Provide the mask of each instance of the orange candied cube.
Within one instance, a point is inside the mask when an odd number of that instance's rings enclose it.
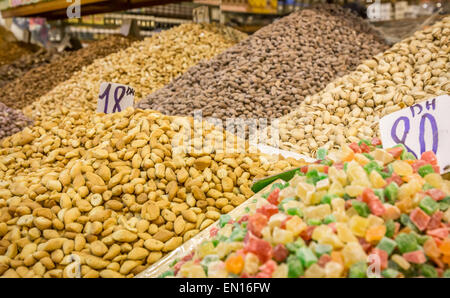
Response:
[[[439,257],[441,254],[441,252],[433,238],[429,238],[424,244],[423,247],[425,255],[431,258],[439,258]]]
[[[332,251],[331,254],[331,261],[332,261],[336,262],[340,264],[344,267],[344,263],[342,253],[338,251]]]
[[[228,257],[225,263],[226,269],[227,271],[232,273],[235,274],[240,274],[243,269],[244,265],[244,259],[241,254],[236,254]]]
[[[366,241],[371,243],[380,241],[384,236],[386,232],[386,226],[382,225],[377,225],[379,226],[374,226],[369,228],[366,232],[366,233],[365,237]]]
[[[450,255],[445,255],[442,257],[442,261],[447,264],[450,265]]]

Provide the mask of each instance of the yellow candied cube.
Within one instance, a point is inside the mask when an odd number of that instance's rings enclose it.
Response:
[[[208,241],[209,242],[204,242],[204,243],[200,245],[198,252],[199,257],[202,258],[206,256],[207,255],[214,254],[215,250],[215,248],[212,242]]]
[[[349,196],[353,197],[356,197],[362,195],[363,191],[364,191],[365,187],[359,185],[351,184],[352,185],[348,185],[345,187],[345,191]]]
[[[320,225],[315,228],[311,236],[313,240],[319,241],[327,235],[333,233],[333,231],[329,226],[325,225]]]
[[[325,269],[316,263],[313,263],[305,272],[305,277],[308,278],[321,278],[325,277]]]
[[[305,230],[306,230],[307,226],[305,222],[299,217],[296,215],[294,216],[286,222],[286,230],[290,231],[294,236],[298,236],[299,234]]]
[[[340,170],[334,167],[330,167],[328,171],[328,175],[331,182],[338,182],[342,185],[346,185],[347,183],[347,175],[344,170]]]
[[[319,191],[315,191],[310,200],[310,204],[312,205],[316,205],[319,204],[323,196],[327,194],[327,192],[326,190],[323,190]]]
[[[289,182],[290,186],[293,186],[291,187],[295,188],[297,187],[299,183],[304,182],[306,182],[306,176],[299,176],[297,175],[293,177]]]
[[[280,201],[284,199],[285,198],[291,197],[295,197],[296,195],[296,193],[295,188],[291,187],[287,187],[283,189],[279,192]]]
[[[329,178],[328,178],[320,180],[316,184],[316,190],[324,190],[328,189],[330,185],[330,181]]]
[[[278,265],[272,275],[273,278],[287,278],[288,276],[288,265],[285,263],[283,263]]]
[[[411,165],[407,162],[402,160],[397,160],[392,163],[393,171],[400,176],[405,176],[412,175],[413,173],[413,169]]]
[[[414,196],[417,192],[421,191],[421,187],[423,187],[415,180],[411,180],[410,182],[402,184],[399,188],[398,193],[398,198],[399,200],[408,199]]]
[[[350,218],[356,215],[360,215],[359,214],[356,210],[355,208],[351,207],[349,208],[345,211],[345,214]]]
[[[366,176],[366,173],[361,165],[359,165],[356,161],[352,161],[347,164],[347,172],[346,170],[347,176],[350,182],[361,178],[361,176]]]
[[[333,246],[334,249],[341,249],[344,245],[344,244],[336,234],[332,233],[327,233],[319,242],[319,243],[324,244],[328,244],[332,246]]]
[[[244,260],[244,264],[243,273],[246,273],[252,275],[256,274],[260,265],[258,256],[250,252],[246,254]]]
[[[424,179],[426,182],[435,188],[441,189],[443,187],[444,181],[442,177],[442,176],[437,173],[430,173],[425,176]]]
[[[384,150],[379,148],[376,148],[375,150],[370,153],[369,153],[376,161],[380,161],[383,165],[385,165],[393,161],[394,160],[393,156]]]
[[[269,226],[264,227],[261,231],[262,237],[262,238],[267,241],[271,242],[272,240],[271,230]]]
[[[294,236],[292,232],[288,230],[281,229],[277,227],[275,227],[273,231],[272,240],[274,243],[279,244],[286,244],[292,242],[293,242]]]
[[[384,187],[386,184],[386,182],[380,174],[376,171],[372,171],[369,176],[369,179],[371,183],[374,188],[384,188]]]
[[[356,216],[351,217],[349,222],[349,226],[351,230],[356,236],[363,237],[365,236],[367,228],[368,228],[369,220],[366,218],[362,217],[358,215],[354,215]]]
[[[307,219],[316,219],[323,220],[326,216],[331,214],[331,208],[329,204],[321,204],[321,205],[305,207],[303,210],[304,212],[304,218]]]
[[[370,161],[367,157],[360,153],[356,153],[358,154],[355,154],[355,158],[354,158],[356,162],[357,162],[362,166],[363,166],[370,162]]]
[[[341,183],[337,181],[334,181],[331,185],[328,191],[329,194],[334,194],[338,196],[344,196],[345,192],[345,191]]]
[[[224,262],[220,261],[214,261],[208,264],[208,277],[211,278],[225,278],[228,276],[228,272],[226,269]],[[246,256],[248,255],[252,253],[248,253]],[[258,261],[258,258],[254,255],[257,259]],[[255,268],[258,269],[258,268],[259,267]],[[245,269],[245,264],[244,267]]]
[[[308,166],[308,170],[314,170],[314,169],[318,171],[319,172],[324,172],[325,166],[326,165],[320,164],[311,164],[309,165]]]
[[[367,217],[368,221],[368,228],[375,226],[384,225],[384,220],[380,217],[376,216],[372,214],[371,214]]]
[[[357,238],[355,236],[350,229],[347,224],[338,222],[336,225],[337,234],[340,240],[345,243],[354,242],[358,242]]]
[[[351,267],[354,264],[361,261],[367,261],[367,256],[365,252],[361,246],[358,242],[350,242],[346,244],[346,245],[342,250],[341,252],[343,256],[344,260],[344,263],[347,268]]]
[[[297,190],[297,195],[305,204],[309,204],[312,196],[315,190],[315,186],[311,184],[304,182],[300,182],[297,186],[296,192]]]
[[[333,198],[331,201],[331,205],[334,212],[344,212],[345,210],[345,200],[341,198]]]
[[[225,242],[221,242],[217,245],[216,249],[216,253],[219,257],[221,259],[223,258],[230,253],[234,251],[236,251],[242,248],[244,244],[241,242],[231,242],[227,243]]]
[[[404,270],[408,270],[410,267],[411,266],[409,262],[401,256],[397,254],[393,254],[395,255],[392,255],[391,260],[393,261]]]
[[[337,222],[346,222],[350,219],[349,218],[344,211],[333,211],[332,213],[334,216]]]
[[[337,262],[331,261],[325,264],[325,276],[328,278],[338,278],[342,275],[344,270],[343,266],[339,263]]]

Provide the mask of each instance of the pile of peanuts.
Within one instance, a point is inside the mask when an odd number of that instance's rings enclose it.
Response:
[[[412,36],[396,44],[390,49],[359,65],[355,71],[328,84],[324,90],[312,96],[307,97],[300,107],[280,119],[279,134],[281,148],[309,155],[313,154],[319,147],[336,148],[347,141],[353,142],[364,138],[369,139],[379,134],[378,121],[383,116],[426,99],[450,93],[450,17],[446,17],[441,21],[422,31],[418,31]]]
[[[62,105],[70,109],[76,109],[82,113],[88,111],[95,111],[97,102],[99,89],[102,82],[111,82],[129,85],[135,90],[135,100],[139,100],[144,96],[167,84],[171,79],[183,73],[191,66],[204,59],[208,59],[218,54],[246,37],[246,34],[224,26],[193,24],[184,24],[146,38],[142,41],[133,43],[130,47],[95,61],[63,83],[59,85],[49,92],[38,101],[24,110],[25,114],[35,117],[39,117],[54,109],[54,105]]]
[[[205,146],[196,153],[185,148],[198,149],[200,140],[218,140],[228,136],[205,122],[201,134],[194,134],[192,118],[166,116],[154,111],[129,109],[113,114],[83,114],[61,107],[54,114],[63,115],[60,121],[37,120],[36,125],[3,140],[0,144],[0,277],[75,277],[78,272],[80,277],[132,277],[217,220],[222,213],[227,213],[253,195],[250,186],[254,178],[263,177],[306,164],[292,159],[277,159],[255,153],[220,153],[218,146]],[[195,136],[186,148],[178,146],[181,136],[191,135]],[[236,144],[236,137],[226,138],[226,144]]]

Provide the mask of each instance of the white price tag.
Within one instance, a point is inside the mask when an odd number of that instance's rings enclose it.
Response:
[[[383,147],[388,148],[400,144],[404,145],[408,151],[418,158],[420,158],[422,153],[428,151],[432,151],[436,154],[442,174],[450,171],[450,95],[445,95],[434,98],[432,98],[388,115],[384,117],[380,120],[380,130]]]
[[[102,113],[113,113],[122,111],[128,107],[133,106],[134,102],[134,96],[135,92],[134,89],[126,85],[119,84],[115,83],[111,83],[103,82],[100,87],[99,97],[97,107],[97,112]]]

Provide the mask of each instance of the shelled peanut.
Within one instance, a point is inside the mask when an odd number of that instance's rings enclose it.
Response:
[[[193,119],[166,116],[156,112],[128,109],[120,113],[104,115],[80,114],[63,108],[53,113],[64,115],[59,122],[37,121],[36,125],[3,140],[0,149],[0,277],[73,277],[79,259],[81,266],[80,276],[85,277],[132,277],[217,220],[222,213],[226,213],[253,195],[249,185],[255,177],[261,177],[305,164],[291,159],[275,161],[268,156],[246,153],[223,154],[215,153],[208,146],[200,154],[188,153],[173,145],[178,135],[185,132],[194,133],[184,126]],[[191,146],[197,147],[199,139],[221,138],[220,131],[211,131],[211,125],[205,123],[203,134],[195,135]]]
[[[378,120],[383,116],[426,99],[450,93],[450,17],[446,17],[440,22],[396,44],[390,49],[359,65],[355,71],[332,82],[322,91],[314,95],[307,97],[300,107],[280,119],[279,135],[280,135],[280,148],[306,154],[313,154],[319,147],[336,148],[347,141],[353,142],[362,139],[368,139],[378,135]]]

